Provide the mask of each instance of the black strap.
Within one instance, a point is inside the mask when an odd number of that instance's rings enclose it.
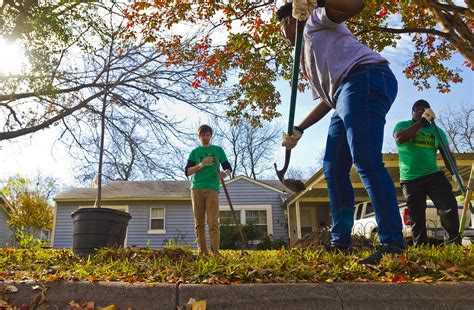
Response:
[[[327,1],[323,0],[317,0],[317,7],[325,7],[325,2]]]
[[[298,130],[299,131],[300,131],[303,135],[304,131],[301,127],[295,126],[294,125],[294,129]]]

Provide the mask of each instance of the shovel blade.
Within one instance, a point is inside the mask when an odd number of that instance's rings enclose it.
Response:
[[[285,179],[284,176],[286,169],[278,170],[275,162],[274,166],[277,176],[281,183],[288,189],[293,192],[298,192],[302,191],[306,189],[306,187],[302,181],[295,179]]]

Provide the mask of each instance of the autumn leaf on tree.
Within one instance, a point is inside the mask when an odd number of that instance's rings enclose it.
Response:
[[[249,1],[212,1],[196,4],[171,1],[156,1],[145,6],[141,3],[135,3],[125,13],[131,24],[127,38],[135,38],[139,34],[152,37],[156,47],[168,54],[170,63],[177,65],[192,62],[202,66],[191,86],[197,88],[205,84],[229,89],[228,102],[228,115],[235,119],[244,118],[252,119],[254,125],[259,124],[261,120],[270,120],[278,115],[275,111],[276,106],[281,103],[279,91],[274,87],[274,82],[281,78],[290,80],[292,61],[292,48],[280,39],[279,24],[273,16],[276,7],[274,1],[260,2]],[[386,47],[396,45],[402,34],[408,34],[413,41],[415,52],[409,57],[404,73],[420,89],[431,87],[431,78],[436,78],[436,88],[441,92],[449,92],[451,84],[463,82],[458,68],[451,68],[447,64],[455,52],[462,54],[466,60],[465,66],[470,70],[474,61],[473,16],[473,8],[458,6],[452,3],[432,0],[400,1],[366,1],[366,7],[363,12],[346,23],[360,41],[377,51],[381,51]],[[186,24],[189,29],[199,29],[202,39],[185,49],[177,50],[176,45],[183,42],[184,37],[171,37],[162,34],[176,30]],[[302,92],[308,84],[303,84],[299,88]]]

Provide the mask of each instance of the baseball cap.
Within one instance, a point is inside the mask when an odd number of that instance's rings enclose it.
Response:
[[[412,111],[416,109],[417,107],[422,106],[426,108],[431,108],[429,104],[426,100],[421,99],[419,100],[418,100],[414,103],[412,107]]]

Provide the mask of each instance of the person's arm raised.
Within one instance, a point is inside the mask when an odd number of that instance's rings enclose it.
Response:
[[[323,101],[320,101],[320,102],[305,118],[299,125],[298,127],[304,130],[310,127],[322,119],[332,108],[327,104]]]

